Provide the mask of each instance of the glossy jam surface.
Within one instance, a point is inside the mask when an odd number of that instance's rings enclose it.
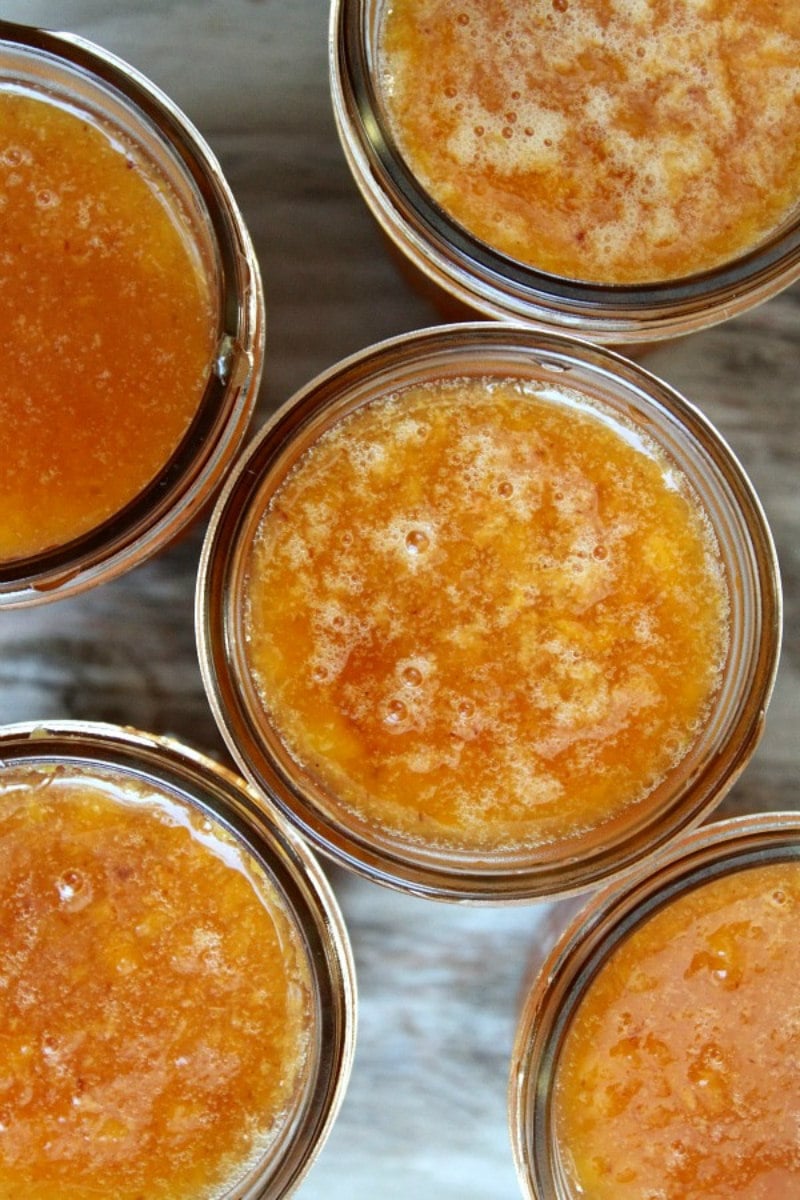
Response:
[[[246,592],[246,655],[263,707],[291,753],[332,794],[334,806],[395,837],[472,852],[545,846],[596,829],[642,802],[693,741],[717,685],[726,645],[726,591],[713,537],[677,471],[653,447],[576,391],[506,379],[469,378],[412,387],[355,411],[328,430],[305,452],[268,504],[250,554]]]
[[[800,1159],[797,1145],[800,1105],[797,1059],[799,1035],[797,922],[800,915],[800,866],[796,862],[747,869],[687,893],[639,927],[616,950],[591,985],[570,1028],[556,1073],[555,1126],[571,1182],[570,1195],[601,1200],[784,1200],[800,1194]]]
[[[169,187],[143,155],[118,134],[43,98],[0,90],[0,310],[6,367],[0,397],[0,419],[4,449],[0,462],[0,561],[29,556],[70,541],[117,513],[158,474],[182,438],[199,406],[210,370],[216,337],[215,303],[187,221]]]
[[[309,967],[299,935],[275,890],[257,864],[221,827],[166,793],[72,768],[39,773],[3,771],[0,785],[0,1198],[83,1200],[100,1196],[124,1200],[215,1200],[271,1142],[302,1084],[311,1021]]]
[[[426,190],[448,213],[480,239],[513,258],[556,275],[605,283],[634,283],[682,277],[718,265],[754,247],[800,204],[800,7],[793,0],[505,0],[386,0],[382,12],[379,81],[391,128],[401,152]]]

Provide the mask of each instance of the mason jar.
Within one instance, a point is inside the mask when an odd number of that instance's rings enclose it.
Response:
[[[509,1114],[513,1152],[522,1194],[532,1200],[567,1200],[656,1195],[665,1200],[712,1191],[717,1196],[792,1194],[798,1180],[791,1121],[798,1105],[792,1048],[796,1016],[793,933],[800,893],[800,819],[795,812],[775,812],[713,822],[681,838],[667,851],[593,896],[554,946],[522,1005],[512,1057]]]
[[[602,6],[577,0],[498,10],[477,4],[391,5],[385,0],[331,0],[329,66],[333,109],[346,161],[362,197],[404,270],[450,319],[481,315],[631,348],[694,332],[743,312],[789,285],[800,273],[795,111],[786,77],[768,49],[780,17],[743,19],[726,41],[706,15],[688,4],[668,22],[642,10],[616,14],[608,29]],[[714,249],[671,260],[689,230],[716,231]],[[735,205],[747,196],[758,198],[738,241],[733,240]],[[770,180],[753,177],[769,156]],[[781,36],[795,39],[787,12]],[[674,73],[674,54],[681,53],[682,74]],[[540,206],[526,215],[536,191]],[[774,69],[767,82],[763,67],[768,60]]]
[[[353,1056],[356,1021],[355,976],[347,932],[327,880],[304,842],[233,772],[175,740],[103,723],[57,721],[4,726],[0,731],[0,824],[3,846],[3,940],[4,1010],[8,1018],[7,1059],[14,1067],[2,1102],[4,1186],[35,1198],[78,1187],[123,1198],[150,1195],[233,1200],[287,1196],[306,1174],[330,1131],[346,1088]]]
[[[708,420],[666,384],[616,354],[569,339],[485,321],[423,330],[379,343],[339,363],[300,389],[254,438],[224,487],[207,531],[198,578],[196,628],[205,689],[221,732],[243,772],[319,850],[376,881],[431,897],[495,901],[558,895],[587,888],[640,861],[711,811],[743,769],[760,737],[780,644],[780,588],[773,545],[760,505],[738,462]]]
[[[129,65],[81,38],[0,21],[0,182],[6,226],[2,288],[8,365],[2,421],[6,443],[0,480],[5,525],[0,540],[0,605],[16,606],[56,600],[118,576],[166,546],[197,516],[214,492],[248,428],[263,365],[264,308],[259,269],[245,224],[218,162],[204,139],[170,99]]]

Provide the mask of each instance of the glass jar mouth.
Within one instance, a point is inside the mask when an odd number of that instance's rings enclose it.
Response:
[[[320,851],[374,881],[436,899],[509,902],[578,892],[624,869],[698,821],[723,798],[756,747],[775,676],[780,639],[780,587],[770,534],[756,498],[737,461],[702,415],[669,387],[619,356],[558,335],[535,335],[519,327],[482,323],[421,330],[371,347],[337,365],[296,393],[251,443],[225,487],[212,516],[201,558],[196,601],[196,631],[205,689],[219,728],[242,771]],[[621,818],[598,834],[532,852],[517,849],[506,852],[445,851],[378,834],[368,824],[333,813],[320,783],[294,760],[265,716],[247,669],[242,599],[248,549],[268,500],[307,448],[342,417],[377,398],[419,381],[472,375],[565,381],[615,407],[644,429],[680,467],[696,491],[719,540],[732,595],[731,648],[720,694],[696,747],[635,817]]]
[[[0,560],[0,607],[24,606],[60,599],[116,577],[157,552],[192,521],[220,482],[226,466],[246,434],[257,397],[262,367],[264,340],[264,302],[259,268],[246,226],[217,159],[197,129],[164,93],[128,64],[82,38],[0,21],[0,87],[36,97],[50,98],[118,133],[167,183],[211,283],[215,330],[204,390],[190,423],[154,478],[107,519],[70,540],[32,554]]]
[[[671,338],[720,322],[765,300],[800,277],[800,200],[792,215],[758,245],[727,262],[685,277],[635,284],[612,284],[552,274],[514,259],[479,239],[447,213],[429,194],[409,168],[388,125],[375,80],[379,0],[331,0],[329,69],[335,119],[346,159],[363,198],[389,239],[422,273],[472,310],[499,320],[518,320],[534,327],[555,328],[597,341],[622,344]]]
[[[259,1200],[263,1197],[281,1197],[293,1192],[311,1167],[330,1132],[344,1097],[354,1057],[357,1014],[356,976],[347,930],[330,885],[309,848],[240,777],[197,751],[172,739],[104,723],[66,720],[5,725],[0,732],[0,755],[5,775],[66,769],[90,780],[104,775],[126,792],[131,788],[171,798],[180,807],[196,811],[243,851],[277,895],[299,939],[311,973],[312,1004],[311,1043],[300,1092],[267,1148],[225,1194],[226,1200]]]
[[[547,957],[521,1007],[511,1059],[508,1096],[509,1125],[515,1166],[522,1193],[531,1200],[570,1200],[574,1193],[567,1183],[554,1132],[552,1097],[557,1064],[566,1036],[581,1001],[616,949],[649,919],[701,885],[718,880],[744,869],[800,861],[800,817],[794,812],[775,812],[738,817],[711,823],[679,837],[666,851],[603,888],[574,916]]]

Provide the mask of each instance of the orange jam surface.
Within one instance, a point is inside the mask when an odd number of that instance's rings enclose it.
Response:
[[[618,284],[677,278],[712,267],[751,249],[783,221],[800,200],[800,9],[797,0],[589,0],[386,0],[382,14],[379,80],[391,130],[412,171],[437,203],[480,239],[513,258],[559,276]]]
[[[210,1200],[223,1194],[275,1136],[302,1083],[311,1016],[308,962],[291,919],[261,869],[219,826],[172,797],[64,769],[48,773],[4,773],[0,801],[0,1200],[82,1200],[107,1196],[119,1200]]]
[[[0,319],[4,340],[5,369],[0,396],[0,421],[4,447],[0,462],[0,561],[33,555],[86,533],[120,510],[154,478],[172,454],[198,408],[210,370],[216,338],[214,300],[179,203],[150,164],[117,133],[41,97],[0,91]]]
[[[368,405],[339,421],[305,452],[268,504],[249,556],[245,607],[246,653],[262,704],[293,757],[314,774],[348,812],[399,838],[470,850],[537,847],[596,829],[643,800],[693,742],[716,688],[726,648],[726,588],[712,535],[677,470],[651,445],[576,392],[508,379],[467,379],[416,386]]]
[[[574,1196],[602,1200],[789,1200],[800,1195],[800,1099],[797,923],[800,918],[800,866],[794,863],[750,868],[706,884],[680,898],[635,930],[616,950],[589,987],[570,1028],[556,1072],[555,1128]]]

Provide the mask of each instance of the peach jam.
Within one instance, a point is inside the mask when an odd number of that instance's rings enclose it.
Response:
[[[409,168],[435,202],[479,240],[518,261],[559,276],[608,284],[632,284],[681,278],[711,269],[756,247],[794,212],[800,197],[800,6],[793,0],[513,0],[387,0],[382,6],[377,84],[391,132]]]
[[[797,1144],[800,1104],[797,1064],[798,1028],[796,927],[800,908],[800,866],[796,861],[749,867],[695,887],[655,913],[621,942],[593,979],[569,1026],[555,1073],[554,1126],[570,1197],[616,1200],[782,1200],[800,1194],[800,1161]]]
[[[212,1200],[225,1194],[282,1129],[304,1079],[311,1018],[310,965],[294,921],[263,869],[221,825],[164,790],[98,769],[64,766],[6,768],[0,785],[0,1196],[42,1200],[113,1196],[118,1200]]]
[[[0,562],[29,557],[82,536],[119,512],[159,474],[182,439],[200,405],[211,368],[217,334],[216,303],[185,214],[161,175],[121,133],[44,95],[4,89],[0,91],[0,308],[6,364],[0,400],[0,417],[7,449],[0,462]]]
[[[688,482],[670,459],[638,429],[579,390],[533,379],[473,375],[419,382],[377,398],[333,422],[298,458],[264,510],[245,563],[243,632],[248,669],[264,713],[295,760],[320,783],[334,808],[407,845],[424,844],[470,854],[541,849],[600,829],[636,810],[691,747],[718,688],[728,640],[728,592],[715,538]]]

